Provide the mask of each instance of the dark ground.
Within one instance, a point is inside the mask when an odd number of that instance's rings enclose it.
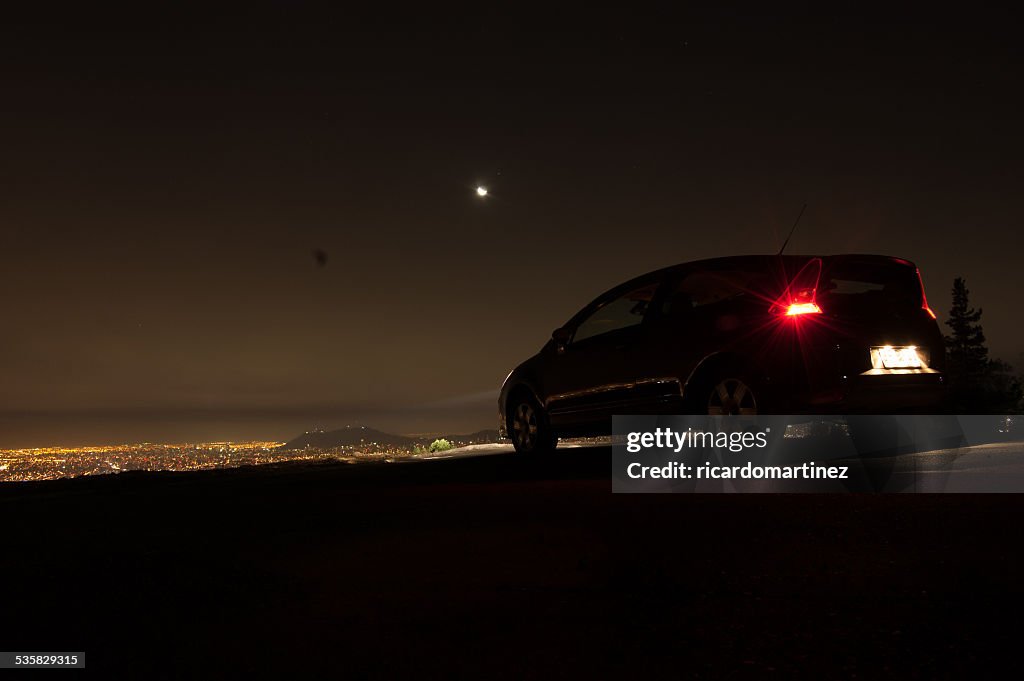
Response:
[[[0,507],[4,524],[2,650],[85,650],[90,675],[144,678],[198,678],[280,671],[280,678],[459,677],[530,679],[558,677],[697,678],[982,678],[1000,662],[1015,664],[1000,676],[1019,676],[1022,502],[1017,495],[611,495],[609,476],[610,449],[572,450],[540,463],[499,456],[403,464],[291,466],[184,474],[124,474],[100,478],[0,486]]]

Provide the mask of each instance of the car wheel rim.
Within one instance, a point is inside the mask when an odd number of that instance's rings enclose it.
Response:
[[[757,415],[757,403],[753,392],[749,386],[740,379],[728,378],[721,381],[712,389],[707,406],[709,415]]]
[[[527,403],[523,403],[515,410],[513,421],[513,429],[516,444],[523,450],[530,450],[534,448],[537,438],[537,418],[536,413],[532,407]]]

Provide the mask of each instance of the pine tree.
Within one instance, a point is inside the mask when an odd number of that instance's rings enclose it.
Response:
[[[961,384],[972,377],[979,377],[988,361],[988,353],[985,336],[980,321],[983,310],[971,308],[969,304],[969,291],[963,278],[957,277],[954,281],[952,292],[952,305],[949,316],[945,323],[952,331],[952,335],[945,338],[948,352],[948,374],[954,385]]]
[[[945,338],[947,353],[947,375],[950,385],[952,410],[956,413],[1004,413],[1019,410],[1021,398],[1021,383],[1011,374],[1012,368],[1004,362],[990,359],[981,322],[982,308],[975,309],[970,306],[969,291],[963,278],[957,277],[954,281],[952,292],[952,306],[946,323],[953,333]]]

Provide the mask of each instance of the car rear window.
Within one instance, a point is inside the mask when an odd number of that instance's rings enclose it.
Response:
[[[896,262],[884,263],[840,260],[830,263],[824,272],[818,288],[818,295],[826,295],[838,303],[868,304],[875,302],[893,303],[920,306],[921,300],[920,284],[914,267]]]

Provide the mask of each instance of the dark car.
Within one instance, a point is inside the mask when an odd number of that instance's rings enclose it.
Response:
[[[918,268],[907,260],[879,255],[773,256],[729,257],[681,264],[639,276],[601,295],[557,329],[542,350],[510,372],[499,395],[499,429],[523,454],[553,448],[559,437],[609,434],[612,414],[900,413],[933,412],[944,403],[944,342],[934,315],[927,302]]]

